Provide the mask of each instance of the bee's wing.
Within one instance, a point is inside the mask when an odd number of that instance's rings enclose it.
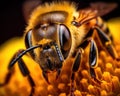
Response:
[[[90,6],[85,8],[81,9],[78,10],[79,13],[79,17],[74,21],[78,22],[78,25],[82,25],[80,24],[86,23],[91,20],[99,16],[103,16],[107,14],[113,10],[117,7],[117,4],[115,3],[111,3],[97,2],[93,2],[95,3],[90,3]]]
[[[110,3],[109,3],[105,2],[107,3],[103,2],[93,2],[95,3],[90,3],[90,9],[95,10],[97,11],[97,15],[100,16],[106,15],[107,14],[114,10],[116,7],[117,9],[118,4],[117,6],[117,3],[112,2]]]

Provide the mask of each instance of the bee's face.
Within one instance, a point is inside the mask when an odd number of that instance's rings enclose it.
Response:
[[[36,60],[40,65],[43,70],[50,71],[51,70],[52,71],[62,67],[63,57],[60,50],[57,50],[57,47],[59,46],[52,44],[51,45],[51,41],[50,43],[48,39],[44,39],[40,41],[45,43],[41,44],[42,46],[42,47],[36,50],[37,57],[35,58],[38,60]]]
[[[51,12],[42,14],[37,18],[35,26],[33,29],[34,33],[33,31],[34,40],[37,42],[38,42],[44,38],[50,39],[54,39],[56,42],[58,38],[58,36],[56,35],[60,34],[56,31],[60,30],[58,28],[59,24],[62,24],[65,20],[66,17],[67,19],[67,13],[66,13],[62,11],[54,11],[56,12]]]
[[[34,29],[33,27],[32,33],[33,41],[34,45],[39,44],[41,44],[43,47],[39,49],[40,48],[36,49],[35,50],[35,54],[37,55],[36,58],[36,62],[37,60],[39,64],[40,62],[41,67],[45,69],[49,68],[50,70],[54,70],[56,68],[61,66],[61,60],[58,58],[62,58],[58,55],[63,55],[64,59],[65,58],[68,56],[71,46],[71,35],[68,28],[63,24],[65,22],[65,18],[67,18],[67,13],[66,13],[62,11],[54,11],[56,12],[52,12],[40,15],[39,18],[40,19],[36,22],[38,22],[35,27]],[[60,51],[58,53],[56,47],[54,45],[50,45],[50,42],[48,41],[53,41],[57,44],[57,48],[58,47]]]

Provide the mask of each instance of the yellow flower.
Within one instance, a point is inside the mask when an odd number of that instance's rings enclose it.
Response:
[[[88,70],[89,70],[88,62],[85,62],[88,60],[84,59],[82,61],[82,63],[80,67],[78,72],[75,75],[75,83],[74,81],[75,89],[74,94],[77,96],[120,96],[120,62],[113,60],[105,51],[101,51],[99,54],[98,66],[95,70],[97,77],[98,78],[102,81],[100,84],[91,81],[91,77]],[[35,63],[32,59],[27,56],[24,56],[23,58],[26,63],[27,66],[31,73],[31,75],[35,83],[35,96],[68,96],[70,91],[70,84],[71,68],[73,60],[72,58],[66,61],[64,64],[60,78],[59,77],[57,81],[55,78],[56,74],[55,72],[49,74],[49,80],[51,84],[47,84],[43,77],[41,73],[41,70],[38,64]],[[12,76],[10,81],[9,84],[6,85],[2,87],[0,87],[0,96],[29,96],[30,92],[31,89],[26,77],[23,77],[18,67],[17,62],[14,67],[15,67],[15,71]],[[8,72],[7,66],[8,66],[10,60],[15,52],[20,49],[24,49],[25,48],[24,43],[24,41],[22,37],[15,37],[0,46],[0,83],[4,82],[5,77]],[[108,25],[110,29],[115,40],[114,42],[115,44],[115,49],[116,49],[119,56],[120,56],[120,23],[117,22],[120,21],[120,18],[116,18],[118,19],[115,19],[108,21]],[[88,51],[85,51],[85,56],[88,56]]]

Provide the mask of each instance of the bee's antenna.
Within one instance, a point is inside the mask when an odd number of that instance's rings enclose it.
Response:
[[[12,68],[10,67],[12,66],[24,55],[28,52],[35,49],[39,47],[41,47],[43,46],[39,44],[39,45],[34,46],[27,48],[29,49],[23,50],[21,50],[23,51],[16,56],[14,56],[14,58],[9,65],[8,68]]]

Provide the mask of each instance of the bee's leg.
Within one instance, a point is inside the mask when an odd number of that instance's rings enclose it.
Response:
[[[52,44],[55,46],[56,51],[59,58],[59,60],[60,62],[58,67],[57,68],[56,80],[57,80],[61,72],[61,68],[63,64],[64,58],[57,44],[56,43]]]
[[[32,95],[34,92],[34,88],[35,84],[31,76],[30,77],[30,73],[27,67],[24,62],[19,55],[25,50],[19,50],[13,57],[10,62],[8,66],[8,69],[9,71],[5,79],[5,81],[2,85],[1,83],[0,86],[4,86],[4,85],[8,84],[14,71],[14,67],[15,62],[14,61],[16,57],[17,59],[17,56],[19,56],[18,59],[20,60],[17,60],[18,62],[19,67],[21,72],[23,76],[27,76],[28,79],[31,87],[32,88],[31,91],[30,96],[32,96]],[[13,63],[13,62],[14,62],[14,63]]]
[[[78,49],[75,59],[73,64],[72,71],[71,80],[71,84],[70,88],[71,86],[70,92],[70,96],[75,96],[74,93],[74,89],[75,91],[74,86],[75,72],[79,71],[78,70],[80,65],[81,59],[82,50],[80,49]]]
[[[92,40],[91,39],[90,45],[89,58],[90,72],[90,73],[93,78],[97,78],[96,77],[94,70],[91,70],[97,65],[98,53],[97,47],[94,41]]]
[[[61,69],[60,68],[58,69],[57,70],[56,80],[57,80],[61,72]]]
[[[14,73],[14,68],[13,68],[10,70],[9,71],[6,76],[5,79],[6,80],[2,83],[0,83],[0,87],[2,87],[6,85],[10,82],[11,77]]]
[[[119,59],[116,51],[110,39],[99,27],[95,26],[95,27],[92,28],[98,31],[97,32],[97,33],[103,46],[104,46],[113,59],[118,60],[120,60],[120,57]]]
[[[97,82],[97,83],[101,83],[101,81],[97,79],[94,68],[97,66],[98,56],[98,50],[96,44],[92,38],[90,41],[90,45],[89,58],[90,74],[93,80]]]
[[[35,89],[34,90],[35,84],[33,80],[27,67],[25,64],[26,63],[22,60],[24,59],[19,59],[18,62],[19,67],[21,72],[24,77],[28,77],[27,78],[31,87],[31,91],[29,96],[33,96]]]
[[[48,79],[48,72],[43,70],[42,73],[43,76],[48,84],[50,84],[49,80]]]
[[[97,79],[96,76],[94,68],[97,66],[98,54],[98,50],[95,42],[92,38],[88,36],[80,45],[79,48],[85,49],[88,45],[89,43],[90,45],[89,58],[90,74],[93,80],[97,82],[98,83],[100,83],[100,80]]]
[[[13,67],[12,66],[15,66],[13,65],[11,66],[11,62],[15,59],[17,53],[15,54],[14,55],[11,60],[8,66],[8,72],[3,83],[0,83],[0,87],[7,85],[9,83],[12,76],[14,74],[15,68]]]

